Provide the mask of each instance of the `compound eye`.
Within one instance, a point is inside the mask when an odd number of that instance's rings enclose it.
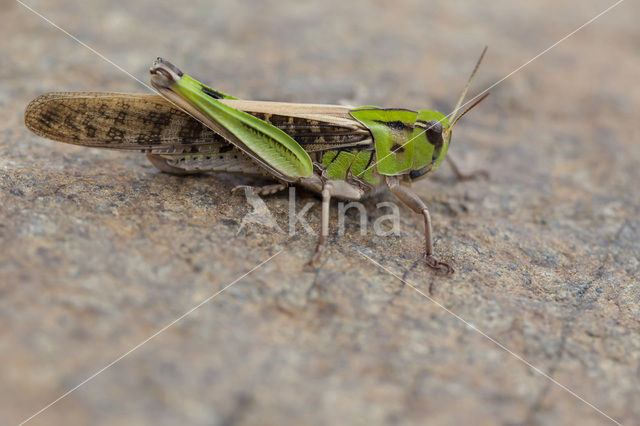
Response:
[[[443,129],[442,123],[438,120],[431,120],[425,123],[426,127],[426,136],[429,142],[436,147],[439,147],[443,145],[443,139],[442,135]]]

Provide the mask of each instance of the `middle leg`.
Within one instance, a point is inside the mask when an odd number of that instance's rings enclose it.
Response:
[[[322,200],[321,223],[321,233],[313,256],[309,262],[310,265],[314,265],[318,260],[324,250],[325,243],[328,236],[329,228],[330,202],[332,195],[333,185],[329,182],[325,182],[322,191]]]
[[[231,189],[231,193],[235,193],[237,191],[241,189],[252,189],[256,195],[271,195],[281,191],[287,188],[287,184],[281,183],[273,184],[255,187],[248,185],[238,185]]]
[[[457,179],[461,181],[477,179],[478,177],[482,177],[488,180],[489,176],[489,172],[485,170],[476,170],[469,172],[463,172],[459,167],[454,159],[448,154],[445,158],[450,166]]]

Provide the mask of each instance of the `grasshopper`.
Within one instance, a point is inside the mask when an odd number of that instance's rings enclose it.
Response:
[[[423,216],[425,227],[426,264],[433,268],[453,272],[453,267],[435,257],[433,249],[431,217],[426,205],[410,188],[411,183],[436,170],[444,160],[451,140],[452,129],[460,118],[487,96],[481,97],[456,117],[466,93],[485,53],[485,47],[454,109],[451,122],[440,112],[429,110],[388,109],[371,106],[353,108],[337,105],[307,104],[241,100],[211,88],[188,76],[168,61],[158,58],[150,69],[152,86],[162,95],[102,92],[60,92],[44,94],[31,101],[25,111],[25,124],[34,134],[58,141],[91,147],[141,151],[161,171],[176,174],[208,172],[236,173],[268,179],[276,183],[254,189],[257,194],[271,194],[297,184],[322,195],[321,233],[311,263],[315,262],[322,253],[329,230],[329,208],[331,198],[358,200],[387,188],[411,210]],[[460,177],[465,177],[452,162],[453,171]]]

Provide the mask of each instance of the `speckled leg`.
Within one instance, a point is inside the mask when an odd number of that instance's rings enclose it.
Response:
[[[333,194],[332,192],[333,188],[332,184],[327,182],[323,185],[322,194],[323,199],[322,202],[321,225],[321,232],[314,255],[309,262],[309,265],[314,265],[319,259],[324,249],[325,243],[328,236],[329,228],[330,201]]]

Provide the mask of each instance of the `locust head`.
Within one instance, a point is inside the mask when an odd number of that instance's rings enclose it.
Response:
[[[462,103],[485,52],[485,48],[472,73],[458,101],[453,113],[447,116],[437,111],[429,110],[412,111],[405,109],[391,109],[368,106],[351,109],[349,114],[367,128],[371,133],[374,143],[376,159],[375,165],[379,174],[390,176],[406,175],[412,180],[421,178],[429,172],[437,169],[445,158],[451,140],[452,130],[460,118],[485,98],[488,94],[479,98],[461,113],[457,115]],[[454,117],[451,122],[448,117]]]
[[[409,172],[409,176],[411,180],[416,180],[422,178],[428,173],[437,169],[442,162],[447,152],[451,138],[450,126],[449,122],[445,116],[437,111],[425,110],[420,110],[418,114],[417,118],[414,124],[414,131],[412,137],[415,145],[411,170]]]
[[[428,110],[420,110],[414,124],[414,133],[412,137],[415,141],[414,156],[412,167],[409,173],[410,180],[415,180],[438,168],[446,156],[452,135],[452,131],[458,120],[487,97],[489,93],[484,94],[475,100],[472,104],[459,114],[462,103],[487,49],[485,47],[471,74],[453,111],[449,117],[453,117],[451,122],[440,112]]]
[[[416,121],[414,125],[415,142],[413,166],[408,176],[413,180],[419,179],[431,171],[435,171],[441,164],[446,156],[450,143],[452,135],[452,130],[460,118],[487,97],[490,93],[486,93],[476,100],[450,123],[446,116],[436,111],[426,110],[419,111]]]

